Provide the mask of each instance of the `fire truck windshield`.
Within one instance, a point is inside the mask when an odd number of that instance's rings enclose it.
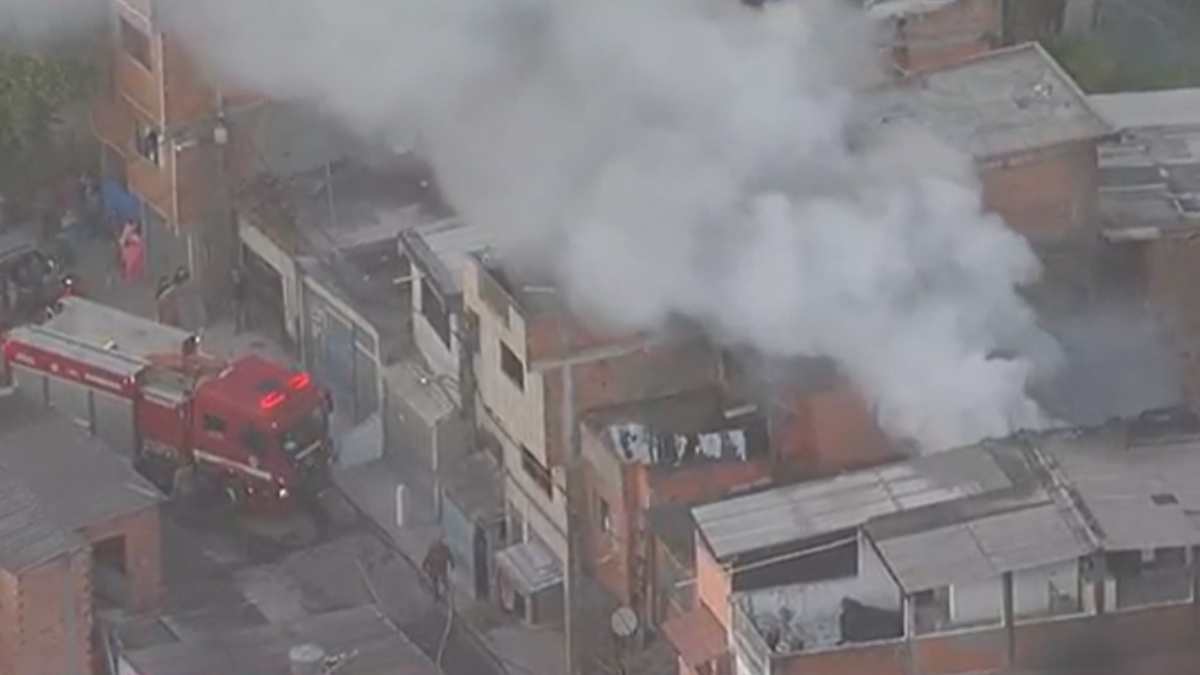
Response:
[[[326,435],[327,419],[325,409],[318,407],[295,423],[292,427],[282,433],[281,444],[285,452],[292,458],[297,460],[302,459],[317,448]]]

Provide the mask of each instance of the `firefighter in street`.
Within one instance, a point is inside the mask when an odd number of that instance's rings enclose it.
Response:
[[[448,579],[449,570],[454,569],[454,561],[450,550],[441,536],[431,544],[422,564],[422,569],[429,578],[432,585],[435,600],[441,600],[443,591],[449,592]]]

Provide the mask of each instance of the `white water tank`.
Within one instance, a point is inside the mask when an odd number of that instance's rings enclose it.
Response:
[[[289,651],[290,675],[322,675],[323,666],[326,655],[322,648],[314,644],[303,644],[292,647]]]

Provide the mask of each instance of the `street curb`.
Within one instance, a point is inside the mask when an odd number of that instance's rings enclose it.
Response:
[[[352,499],[345,492],[335,481],[332,486],[353,509],[361,521],[365,521],[374,536],[383,542],[386,547],[403,559],[414,572],[422,588],[432,593],[432,589],[418,563],[408,556],[394,540],[391,534]],[[493,650],[489,642],[483,634],[455,608],[447,606],[447,611],[453,614],[457,624],[465,626],[470,637],[499,670],[497,672],[512,675],[504,661]],[[439,670],[445,672],[439,665]]]

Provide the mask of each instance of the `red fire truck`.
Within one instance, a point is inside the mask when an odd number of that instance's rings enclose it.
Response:
[[[66,297],[57,305],[55,314],[41,324],[20,326],[7,334],[2,352],[20,394],[53,406],[120,450],[129,450],[140,470],[170,491],[181,475],[214,480],[229,498],[239,502],[287,504],[298,491],[321,489],[333,454],[327,428],[332,399],[305,374],[257,356],[245,356],[227,363],[200,354],[198,336],[77,297]]]

